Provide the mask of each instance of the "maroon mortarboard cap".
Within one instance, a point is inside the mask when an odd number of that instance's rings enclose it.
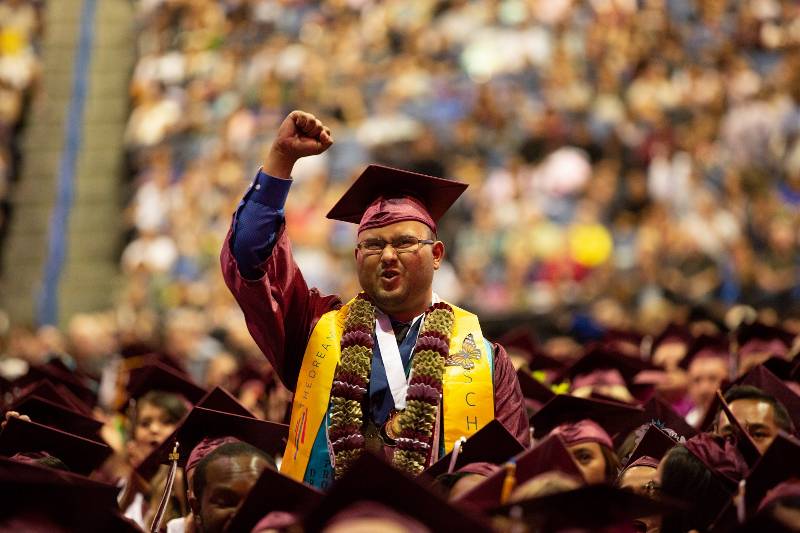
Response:
[[[196,406],[246,417],[256,418],[256,416],[244,406],[232,395],[222,387],[216,386],[197,402]]]
[[[369,165],[328,213],[326,218],[359,224],[359,232],[403,221],[418,221],[426,225],[435,233],[437,229],[436,223],[467,188],[468,184],[378,165]]]
[[[584,481],[583,475],[570,454],[561,438],[557,436],[549,436],[534,447],[519,454],[513,460],[516,466],[515,471],[516,485],[518,486],[546,472],[557,471],[582,482]],[[506,475],[506,470],[502,468],[482,482],[458,497],[455,501],[458,505],[473,509],[484,510],[494,508],[499,504]]]
[[[766,508],[778,501],[786,498],[790,498],[800,502],[800,479],[792,479],[792,480],[781,482],[768,491],[759,504],[758,509],[761,510]]]
[[[238,508],[235,514],[226,527],[225,531],[232,532],[250,532],[259,521],[270,513],[281,512],[297,515],[301,514],[319,503],[323,496],[322,493],[311,487],[287,477],[272,469],[267,468],[262,473]]]
[[[746,478],[745,497],[746,506],[749,515],[755,511],[769,490],[781,482],[795,478],[800,479],[800,440],[780,431],[775,439]]]
[[[507,352],[511,353],[515,352],[521,354],[529,363],[539,352],[539,344],[534,334],[531,329],[525,326],[518,326],[504,333],[496,342],[505,348]]]
[[[494,509],[494,514],[505,515],[512,514],[514,508],[518,509],[524,522],[535,531],[635,531],[634,525],[636,520],[645,517],[658,515],[686,508],[679,503],[661,499],[657,501],[632,491],[616,488],[608,485],[600,484],[580,487],[576,489],[523,500]]]
[[[517,376],[522,394],[526,401],[530,400],[535,403],[534,407],[537,409],[552,399],[556,394],[549,388],[535,378],[523,367],[517,370]]]
[[[30,367],[27,374],[15,380],[14,386],[23,388],[42,379],[47,379],[52,382],[55,386],[68,389],[73,396],[90,409],[95,406],[97,402],[97,398],[95,393],[84,381],[80,379],[60,361],[56,360],[52,360],[44,365],[36,365]]]
[[[711,335],[703,334],[694,339],[689,346],[686,355],[679,364],[679,368],[688,369],[692,361],[697,358],[706,357],[716,357],[728,359],[730,352],[730,343],[727,337],[723,335]]]
[[[70,390],[63,385],[58,383],[54,383],[47,379],[42,379],[31,383],[23,388],[17,389],[14,402],[19,400],[28,396],[33,396],[41,398],[83,414],[86,416],[91,416],[92,412],[91,408],[74,395]]]
[[[173,433],[146,458],[136,469],[138,473],[147,479],[153,475],[159,464],[167,463],[176,441],[179,443],[179,466],[185,467],[193,449],[203,443],[209,453],[215,449],[211,440],[226,437],[232,437],[255,447],[274,457],[284,451],[289,426],[245,416],[198,407],[194,407],[180,423]]]
[[[371,453],[364,453],[352,466],[344,476],[335,482],[327,494],[303,520],[304,531],[313,532],[320,531],[337,516],[342,517],[342,512],[366,502],[378,504],[407,517],[433,531],[491,531],[491,527],[478,515],[469,509],[456,508],[426,486],[412,479]]]
[[[781,328],[773,326],[769,326],[761,322],[757,321],[749,324],[742,324],[736,332],[736,338],[740,352],[746,351],[751,344],[758,345],[759,350],[763,349],[766,350],[773,346],[776,355],[784,355],[791,346],[793,341],[793,335]]]
[[[488,463],[499,464],[522,452],[525,448],[502,424],[499,420],[494,419],[469,438],[463,443],[455,465],[454,471],[470,463]],[[443,457],[422,473],[432,479],[448,471],[452,456],[452,452]]]
[[[175,357],[163,351],[159,350],[150,344],[142,342],[128,343],[120,349],[119,353],[124,365],[127,369],[131,369],[156,361],[172,368],[182,373],[187,373],[184,365],[178,361]]]
[[[11,418],[7,422],[6,426],[0,434],[0,455],[9,457],[18,453],[33,452],[46,452],[62,461],[73,472],[80,474],[87,475],[100,466],[111,454],[112,450],[108,445],[48,426],[34,422],[30,422],[17,418]]]
[[[644,370],[652,370],[653,366],[637,358],[624,355],[606,346],[596,343],[587,347],[586,353],[566,370],[563,377],[567,377],[574,381],[582,376],[586,376],[595,372],[611,370],[617,371],[624,381],[624,384],[631,383],[635,375]]]
[[[182,395],[185,399],[194,404],[206,395],[206,391],[195,383],[187,376],[182,374],[167,366],[157,362],[153,362],[131,370],[126,388],[128,398],[135,400],[143,396],[150,391],[158,391],[169,392]]]
[[[672,323],[670,323],[654,339],[651,348],[651,353],[655,351],[660,345],[670,342],[683,343],[688,344],[692,341],[692,337],[687,327],[683,325]]]
[[[786,408],[794,424],[795,432],[800,431],[800,397],[764,365],[758,365],[752,369],[746,374],[738,379],[735,383],[739,385],[750,385],[758,388],[766,393],[771,395]]]
[[[708,433],[699,433],[685,442],[684,446],[728,487],[731,492],[735,490],[739,482],[748,473],[748,466],[735,444],[728,439]]]
[[[689,424],[662,398],[655,396],[646,402],[643,406],[644,411],[643,416],[644,423],[651,423],[666,431],[668,433],[673,433],[679,438],[687,439],[697,434],[697,430]]]
[[[788,381],[792,379],[791,377],[795,362],[784,357],[780,356],[772,356],[761,364],[780,379]]]
[[[643,410],[639,407],[616,402],[581,398],[567,395],[557,395],[531,417],[530,422],[534,432],[534,437],[538,439],[548,434],[558,426],[567,423],[573,423],[586,419],[592,420],[602,427],[612,439],[617,434],[629,432],[639,424],[642,418]]]
[[[0,513],[0,531],[24,531],[30,533],[49,532],[73,532],[142,531],[121,515],[117,501],[118,487],[95,481],[77,474],[56,470],[33,464],[27,464],[0,457],[0,491],[3,495],[3,509]]]
[[[621,462],[624,469],[632,467],[637,460],[642,457],[651,457],[658,461],[671,449],[679,443],[678,441],[654,424],[649,424],[646,428],[640,439],[628,457],[624,457]]]
[[[215,387],[198,402],[195,407],[200,407],[211,410],[223,412],[245,417],[256,418],[251,412],[242,405],[229,393],[220,387]],[[178,424],[172,435],[163,443],[142,460],[136,467],[137,472],[147,480],[157,471],[163,460],[163,457],[171,451],[170,444],[177,438],[178,430],[191,413],[191,410]],[[195,445],[196,450],[182,448],[182,455],[186,456],[186,461],[195,463],[202,459],[203,453],[201,446],[207,450],[206,455],[215,448],[224,443],[225,435],[220,436],[216,434],[203,439]],[[195,452],[193,457],[191,452]]]
[[[608,329],[600,339],[598,343],[610,351],[636,359],[641,359],[645,337],[641,334],[632,330]]]
[[[35,394],[29,394],[12,403],[7,410],[12,410],[28,416],[32,420],[44,425],[55,427],[91,440],[102,441],[98,431],[103,427],[103,423],[93,417],[87,416],[72,409],[62,404],[58,404]]]

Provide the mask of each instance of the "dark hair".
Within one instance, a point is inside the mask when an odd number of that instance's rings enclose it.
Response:
[[[762,401],[768,403],[773,407],[774,417],[777,426],[786,433],[794,433],[794,427],[791,419],[785,406],[773,396],[754,386],[748,385],[737,385],[729,389],[724,395],[725,401],[729,404],[737,400],[748,399]]]
[[[601,452],[605,460],[606,467],[605,468],[605,479],[606,483],[613,484],[616,479],[621,466],[619,458],[613,450],[604,445],[600,444]]]
[[[141,397],[136,403],[133,413],[132,421],[134,426],[138,423],[139,413],[144,404],[150,404],[163,410],[166,414],[170,423],[176,423],[187,414],[189,407],[186,400],[179,394],[175,393],[157,390],[151,390]]]
[[[202,495],[206,485],[206,481],[207,470],[210,464],[218,458],[233,458],[245,456],[252,456],[259,457],[265,460],[271,467],[275,468],[275,462],[273,458],[263,451],[245,442],[233,442],[221,445],[212,451],[199,462],[195,470],[192,485],[194,494],[198,501],[202,501]]]
[[[731,499],[731,494],[722,481],[683,445],[674,448],[667,453],[662,462],[661,491],[667,496],[684,501],[691,506],[688,510],[664,516],[661,531],[667,533],[696,529],[702,531],[708,528],[724,506]]]

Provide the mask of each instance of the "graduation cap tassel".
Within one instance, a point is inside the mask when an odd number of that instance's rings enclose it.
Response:
[[[168,457],[171,462],[169,471],[162,496],[150,528],[150,533],[157,533],[160,529],[166,509],[168,500],[173,488],[176,473],[178,465],[178,461],[180,456],[178,452],[179,444],[176,440],[172,453]]]
[[[463,445],[466,439],[463,435],[455,442],[447,473],[449,474],[453,472],[454,470]]]
[[[738,491],[734,499],[735,506],[736,508],[737,520],[739,524],[743,524],[746,520],[746,504],[745,499],[746,483],[746,479],[741,479],[738,486]]]
[[[504,467],[505,471],[505,476],[503,482],[500,500],[500,505],[505,505],[508,501],[512,492],[516,485],[516,461],[513,459],[505,463]]]

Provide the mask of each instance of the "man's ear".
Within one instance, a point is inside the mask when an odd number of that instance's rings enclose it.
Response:
[[[432,248],[433,262],[434,270],[439,270],[441,263],[445,256],[445,246],[443,242],[437,240],[433,243]]]
[[[189,491],[188,496],[188,501],[191,511],[195,518],[195,520],[199,525],[200,521],[200,503],[198,499],[197,499],[192,491]]]

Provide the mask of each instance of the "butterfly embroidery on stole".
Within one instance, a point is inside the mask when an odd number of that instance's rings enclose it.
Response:
[[[476,344],[472,332],[465,337],[462,345],[462,349],[458,352],[447,357],[445,364],[447,366],[461,366],[466,370],[473,369],[475,365],[474,361],[480,361],[481,353]]]

